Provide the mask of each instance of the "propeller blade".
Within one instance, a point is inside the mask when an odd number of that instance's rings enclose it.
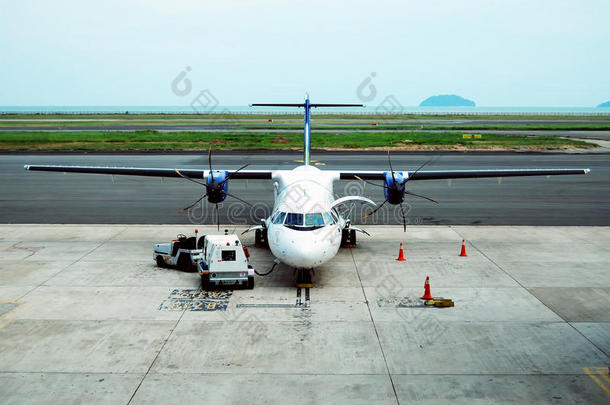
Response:
[[[438,201],[435,200],[422,195],[417,194],[409,191],[405,191],[405,194],[412,195],[416,197],[422,198],[428,200],[437,204],[439,204]]]
[[[183,213],[187,210],[191,208],[201,201],[202,200],[208,195],[206,194],[205,194],[197,200],[192,204],[187,207],[184,208],[178,211],[179,213]]]
[[[216,203],[215,206],[216,215],[217,229],[219,232],[219,214],[218,203]]]
[[[247,163],[239,168],[235,171],[227,176],[224,180],[219,183],[221,185],[227,181],[235,174],[241,170],[249,166],[251,164]]]
[[[209,170],[212,171],[212,164],[211,159],[212,149],[212,145],[210,145],[208,151],[208,160]]]
[[[212,180],[212,186],[214,183],[214,178],[212,174],[213,170],[212,165],[212,157],[211,159],[212,151],[212,145],[209,146],[208,155],[208,161],[209,169]]]
[[[414,174],[418,173],[421,169],[432,161],[432,159],[429,159],[420,166],[412,173],[411,173],[406,180],[402,183],[403,185],[407,183],[411,178]]]
[[[201,185],[206,186],[206,184],[204,183],[202,183],[191,178],[183,175],[178,169],[175,169],[175,172],[182,178],[187,180]]]
[[[399,205],[400,205],[401,214],[403,222],[403,231],[406,232],[406,218],[404,212],[403,206],[401,202]]]
[[[251,207],[253,207],[253,205],[246,201],[226,191],[222,190],[221,191],[222,193],[226,195],[236,199],[250,206]]]
[[[376,209],[369,213],[363,216],[363,218],[367,218],[369,217],[379,210],[384,204],[388,202],[387,198],[383,203],[379,205]]]
[[[389,188],[389,187],[368,181],[363,179],[356,175],[353,176],[356,178],[356,179],[368,184],[370,184],[374,186],[385,188]]]
[[[387,151],[389,166],[390,166],[393,182],[393,184],[396,184],[396,181],[394,172],[392,167],[390,155],[390,151],[389,150]]]

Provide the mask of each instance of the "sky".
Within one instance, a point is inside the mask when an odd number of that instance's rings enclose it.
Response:
[[[414,106],[433,94],[456,94],[475,101],[479,106],[506,106],[591,107],[610,99],[610,0],[517,0],[335,1],[223,0],[219,1],[187,0],[124,0],[86,1],[0,0],[0,106],[80,105],[127,106],[187,105],[203,98],[231,107],[256,102],[300,102],[307,91],[315,102],[361,102],[375,106],[389,97],[404,106]]]

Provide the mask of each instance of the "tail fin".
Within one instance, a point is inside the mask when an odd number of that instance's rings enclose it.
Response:
[[[310,109],[320,107],[364,107],[364,104],[312,104],[309,99],[309,95],[307,93],[304,103],[298,104],[267,103],[262,103],[252,104],[249,106],[287,107],[304,107],[304,165],[310,165],[311,134],[310,115]]]

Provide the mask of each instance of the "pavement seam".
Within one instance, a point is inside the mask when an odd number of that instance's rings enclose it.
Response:
[[[125,231],[128,228],[126,227],[116,234],[105,240],[95,247],[78,258],[74,261],[63,267],[53,275],[39,284],[34,286],[25,293],[16,300],[21,300],[28,295],[33,291],[39,288],[58,275],[68,268],[80,261],[85,257],[121,233]]]
[[[367,296],[359,273],[358,266],[355,261],[352,249],[350,249],[350,253],[359,281],[361,289],[365,299],[371,322],[373,326],[380,349],[384,362],[387,371],[387,375],[390,381],[395,396],[396,404],[400,405],[400,401],[398,397],[396,389],[388,364],[385,352],[382,345],[377,327],[372,314]]]
[[[495,266],[503,272],[544,306],[557,316],[566,324],[585,339],[603,355],[607,358],[609,358],[605,351],[596,344],[573,325],[569,320],[565,319],[562,315],[557,312],[550,306],[545,303],[529,289],[520,282],[507,271],[487,255],[471,241],[469,239],[468,243],[478,252]],[[467,239],[453,226],[449,226],[453,231],[464,240]]]
[[[33,289],[36,289],[42,286],[57,276],[65,270],[75,264],[79,262],[102,246],[116,237],[127,230],[129,228],[125,227],[122,230],[111,236],[103,241],[92,249],[81,256],[73,262],[63,268],[52,276]],[[29,294],[32,290],[27,293]]]
[[[183,317],[187,310],[185,307],[179,317],[167,336],[164,340],[163,343],[155,356],[152,361],[146,372],[136,387],[127,404],[127,405],[131,404],[132,401],[139,390],[144,381],[149,374],[153,366],[157,360],[160,354],[163,350]]]

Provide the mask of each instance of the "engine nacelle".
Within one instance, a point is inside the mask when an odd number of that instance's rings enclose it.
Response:
[[[392,176],[392,172],[383,172],[384,178],[384,184],[387,188],[384,188],[384,194],[386,199],[389,203],[394,205],[399,204],[403,202],[405,197],[404,190],[405,192],[405,187],[404,183],[408,177],[403,176],[403,172],[394,171],[394,176]]]
[[[230,172],[226,171],[223,171],[216,170],[209,172],[206,181],[206,186],[207,200],[211,203],[220,203],[225,200],[226,196],[227,196],[224,192],[228,191],[228,182],[226,180]]]

